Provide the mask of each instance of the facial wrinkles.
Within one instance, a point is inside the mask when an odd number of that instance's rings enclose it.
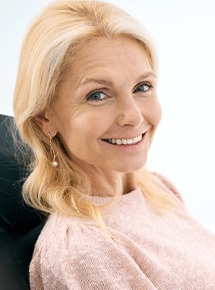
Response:
[[[86,114],[89,109],[91,109],[87,105],[85,101],[85,99],[78,98],[76,97],[77,93],[75,89],[75,82],[66,81],[68,82],[62,83],[62,85],[59,91],[59,96],[58,100],[55,105],[55,112],[60,111],[60,116],[65,117],[65,115],[69,116],[71,118],[76,118],[80,115]],[[66,113],[62,115],[62,112]]]
[[[132,54],[133,56],[133,52],[129,52],[123,50],[119,51],[116,57],[112,55],[107,56],[102,53],[102,46],[99,52],[88,54],[87,57],[84,53],[80,53],[79,58],[81,61],[78,68],[80,68],[76,73],[77,76],[79,76],[79,80],[76,80],[77,85],[83,82],[84,80],[93,76],[99,77],[103,77],[103,79],[107,79],[108,74],[111,79],[119,85],[119,87],[124,87],[125,83],[132,84],[135,78],[135,74],[137,74],[136,67],[140,66],[143,60],[142,58],[138,61],[134,62],[134,59],[130,58]],[[122,71],[118,71],[118,66],[123,67],[125,64],[125,59],[127,59],[126,66],[126,70]],[[144,70],[152,71],[150,64],[148,64],[148,67],[144,67]],[[84,71],[81,70],[83,64],[85,68]],[[127,52],[127,57],[125,56],[126,52]],[[110,65],[112,69],[110,70]],[[98,75],[98,71],[100,72]],[[96,58],[95,56],[96,53]]]
[[[84,87],[88,85],[88,86],[92,85],[103,86],[106,88],[114,89],[116,92],[116,88],[120,92],[125,89],[132,91],[135,80],[134,73],[132,69],[128,69],[127,73],[126,71],[122,73],[118,68],[113,66],[112,68],[108,67],[106,68],[103,64],[95,65],[97,64],[92,64],[93,68],[89,69],[89,73],[88,74],[88,69],[85,70],[85,74],[81,77],[79,82],[78,89],[84,89]],[[100,71],[100,73],[97,72]]]
[[[125,98],[126,94],[132,94],[136,79],[143,73],[146,71],[152,71],[149,63],[146,67],[141,66],[139,74],[134,68],[139,67],[143,59],[137,60],[135,64],[129,56],[133,54],[128,52],[128,61],[126,64],[126,70],[122,71],[118,71],[118,66],[115,64],[122,62],[124,65],[125,58],[124,54],[121,60],[121,55],[118,56],[120,57],[115,59],[113,54],[110,59],[101,53],[102,49],[100,50],[101,56],[96,54],[97,57],[95,59],[95,53],[87,54],[83,52],[79,54],[79,58],[80,62],[75,66],[76,72],[71,71],[69,76],[72,76],[72,85],[68,84],[70,86],[65,89],[69,92],[65,99],[65,108],[66,110],[69,106],[72,111],[72,117],[76,118],[82,116],[88,112],[88,108],[93,108],[86,101],[83,97],[81,100],[80,96],[89,87],[93,86],[95,89],[101,85],[95,84],[88,84],[77,90],[78,84],[83,81],[92,76],[99,79],[104,78],[113,82],[113,86],[109,88],[111,92],[114,96],[123,97]],[[73,94],[69,93],[73,91]],[[123,54],[123,50],[121,53]],[[101,57],[102,55],[104,59]]]
[[[154,99],[146,97],[140,93],[136,94],[135,89],[139,83],[147,81],[151,76],[144,76],[145,73],[153,72],[144,50],[140,50],[134,43],[124,39],[113,41],[107,40],[96,41],[81,48],[77,54],[75,63],[71,64],[71,70],[59,89],[59,101],[55,107],[55,119],[57,123],[58,131],[61,137],[66,150],[73,161],[89,174],[96,182],[102,178],[102,173],[105,172],[105,176],[111,175],[110,182],[112,188],[113,184],[113,177],[115,173],[132,171],[140,168],[145,161],[145,157],[155,129],[157,125],[155,121],[157,117],[153,116],[156,109],[155,97]],[[130,143],[130,139],[136,137],[140,139],[145,131],[147,131],[146,143],[141,150],[142,157],[138,156],[136,148],[131,155],[117,152],[119,145],[109,144],[104,140],[109,138],[118,139],[127,139],[119,142]],[[131,112],[135,118],[135,111],[129,110],[129,103],[125,106],[126,100],[130,100],[135,101],[145,118],[144,122],[140,123],[135,127],[131,127]],[[103,101],[96,102],[88,99],[90,92],[101,91],[107,94],[108,98]],[[117,123],[119,112],[123,114],[123,110],[127,112],[128,118],[124,124],[130,124],[130,126],[123,126],[123,123]],[[99,82],[87,82],[81,86],[79,84],[91,79],[97,79]],[[155,95],[155,90],[150,90],[151,94]],[[102,80],[107,82],[98,83]],[[101,180],[103,185],[105,180]],[[122,107],[120,110],[120,103]]]
[[[76,123],[84,123],[86,115],[90,116],[89,117],[89,121],[93,124],[97,118],[97,114],[99,114],[100,115],[102,110],[104,110],[103,121],[103,122],[107,122],[105,120],[108,114],[113,114],[114,110],[117,117],[119,108],[121,110],[124,106],[128,106],[130,101],[129,102],[128,98],[133,98],[132,94],[128,94],[123,85],[121,90],[119,90],[118,102],[118,106],[114,105],[116,101],[109,101],[109,105],[105,104],[105,105],[98,108],[98,107],[91,105],[88,104],[90,103],[71,100],[72,98],[68,96],[64,96],[65,100],[64,104],[64,108],[60,109],[60,112],[64,111],[67,116],[68,121],[69,120],[75,120]],[[110,126],[109,130],[113,132],[116,131],[120,132],[119,131],[115,122],[115,119],[112,119],[112,123],[111,125],[109,119],[108,121]],[[155,100],[154,98],[154,101],[151,101],[148,107],[148,111],[154,110]],[[126,135],[123,132],[123,136]],[[127,97],[126,94],[127,94],[129,95]],[[120,98],[121,96],[121,100],[120,102]],[[146,114],[147,116],[147,111]]]

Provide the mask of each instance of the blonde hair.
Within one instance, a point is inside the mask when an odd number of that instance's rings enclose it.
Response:
[[[75,216],[91,217],[101,222],[101,214],[98,206],[91,204],[89,197],[91,190],[91,185],[86,173],[73,163],[66,153],[58,137],[54,137],[52,145],[57,155],[59,165],[57,169],[52,166],[48,138],[42,131],[33,118],[43,113],[55,101],[57,88],[66,76],[68,70],[75,58],[75,53],[82,44],[94,37],[101,37],[114,38],[118,36],[125,36],[137,40],[144,48],[148,55],[153,70],[157,73],[157,61],[154,47],[151,43],[150,36],[144,27],[139,22],[124,11],[111,4],[98,1],[81,1],[63,0],[54,2],[46,7],[37,17],[31,26],[24,40],[21,53],[14,98],[14,111],[16,124],[22,138],[32,149],[34,156],[31,166],[31,173],[23,186],[23,195],[27,203],[47,213],[57,212]],[[169,207],[173,201],[156,185],[147,170],[143,169],[138,179],[139,184],[148,200],[157,207]]]

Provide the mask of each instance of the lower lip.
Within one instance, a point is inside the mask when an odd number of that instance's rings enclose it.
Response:
[[[142,136],[142,139],[138,142],[134,144],[128,145],[119,145],[110,143],[102,140],[102,141],[108,145],[112,146],[112,148],[113,148],[121,150],[128,150],[126,151],[137,149],[142,146],[145,140],[145,136],[146,134],[145,132]]]

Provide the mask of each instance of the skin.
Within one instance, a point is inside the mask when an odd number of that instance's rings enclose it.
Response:
[[[83,45],[76,55],[76,60],[64,81],[59,88],[57,99],[51,108],[44,112],[44,117],[37,117],[36,120],[45,134],[49,132],[52,136],[59,135],[70,158],[89,174],[93,187],[92,195],[107,196],[113,196],[116,191],[116,185],[121,179],[120,192],[124,194],[136,188],[135,171],[143,167],[146,162],[149,149],[156,129],[161,119],[161,109],[156,94],[156,77],[152,69],[146,53],[141,45],[134,40],[123,37],[109,39],[100,37]],[[104,140],[109,139],[130,139],[142,135],[143,139],[135,145],[113,145]]]

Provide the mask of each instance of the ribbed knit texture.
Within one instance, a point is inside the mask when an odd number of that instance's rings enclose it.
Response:
[[[146,202],[140,188],[122,196],[118,202],[102,212],[108,230],[114,238],[102,232],[95,222],[74,218],[64,217],[57,214],[51,214],[37,242],[30,268],[31,290],[148,290],[156,289],[165,290],[215,290],[215,236],[190,216],[183,203],[175,210],[162,215],[157,214]],[[110,201],[110,197],[92,197],[93,203],[102,204]]]

